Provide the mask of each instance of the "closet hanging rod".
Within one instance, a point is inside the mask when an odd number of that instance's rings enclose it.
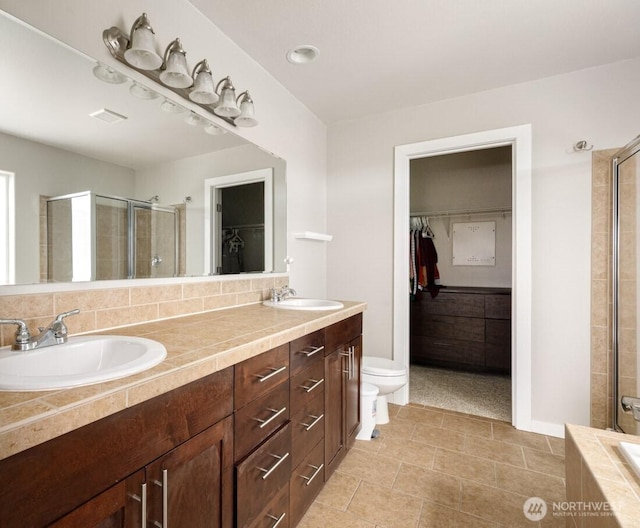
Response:
[[[450,210],[423,212],[416,212],[410,213],[410,217],[426,217],[430,218],[458,216],[480,215],[495,214],[501,214],[510,213],[513,209],[510,207],[499,207],[501,208],[468,209]]]
[[[243,225],[222,226],[223,231],[225,229],[229,230],[230,229],[264,229],[264,224],[245,224]]]

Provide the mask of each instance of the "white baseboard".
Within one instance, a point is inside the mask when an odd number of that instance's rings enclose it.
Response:
[[[531,432],[560,438],[564,438],[565,434],[565,430],[564,423],[560,424],[535,420],[531,420]]]

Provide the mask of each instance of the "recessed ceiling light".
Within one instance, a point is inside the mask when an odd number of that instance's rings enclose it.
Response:
[[[300,45],[288,51],[286,56],[288,61],[293,64],[303,64],[311,62],[316,59],[319,54],[319,50],[315,46],[309,45]]]

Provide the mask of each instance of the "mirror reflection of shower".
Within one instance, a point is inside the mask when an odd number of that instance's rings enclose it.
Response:
[[[50,282],[72,282],[105,279],[172,277],[178,275],[179,245],[178,227],[179,221],[177,208],[154,203],[98,194],[88,191],[46,199],[46,212],[41,263],[43,278]]]

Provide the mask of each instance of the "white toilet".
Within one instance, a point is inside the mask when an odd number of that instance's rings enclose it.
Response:
[[[362,360],[361,374],[363,383],[368,383],[376,386],[379,390],[377,402],[376,424],[385,424],[389,422],[389,418],[387,400],[387,395],[392,393],[398,390],[408,383],[408,373],[406,368],[400,364],[389,359],[364,356]]]

